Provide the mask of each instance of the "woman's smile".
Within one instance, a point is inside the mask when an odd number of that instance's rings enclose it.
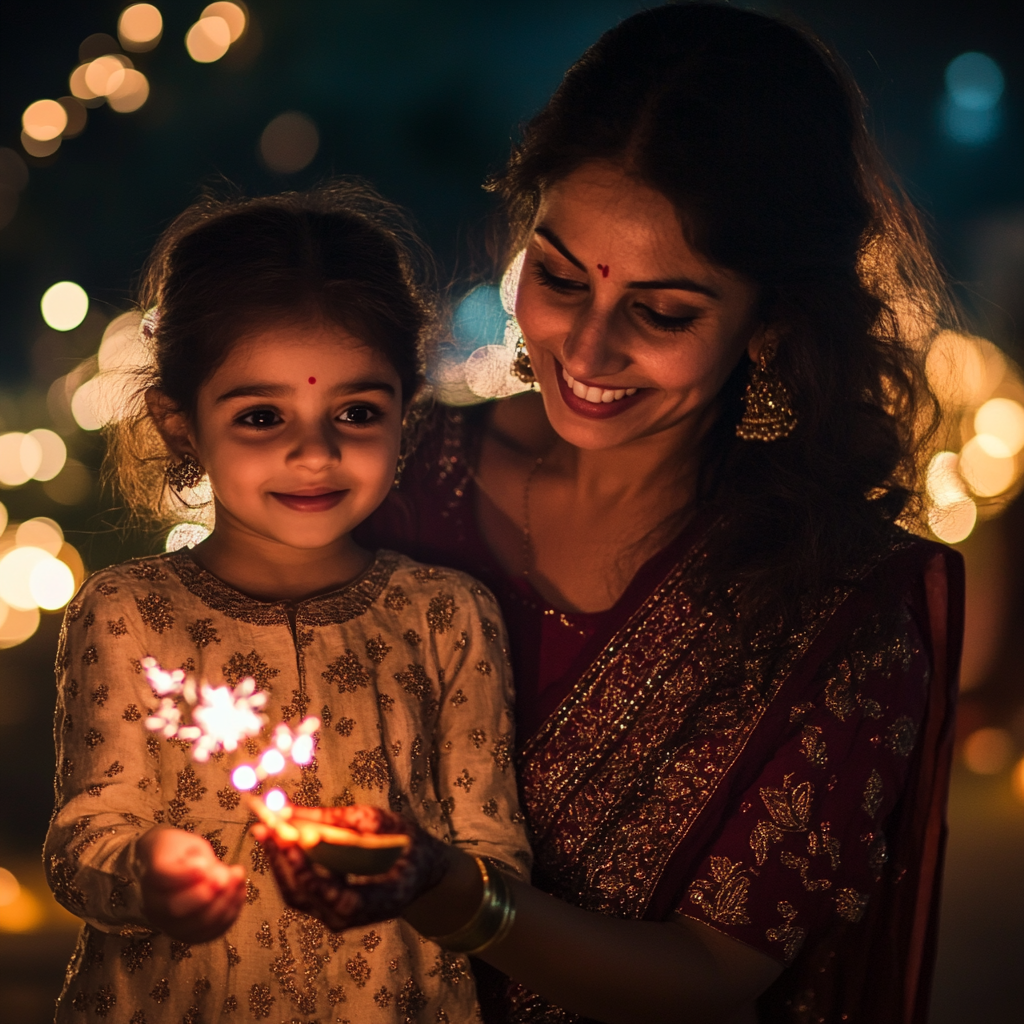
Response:
[[[610,389],[578,380],[572,377],[564,367],[556,360],[556,373],[561,397],[569,409],[581,415],[593,418],[605,418],[617,415],[632,407],[646,395],[648,389],[639,389],[635,387]]]

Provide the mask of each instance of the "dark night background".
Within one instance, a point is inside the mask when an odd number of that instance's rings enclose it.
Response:
[[[152,85],[148,102],[134,114],[90,109],[87,128],[48,158],[29,158],[19,142],[21,112],[36,98],[65,96],[82,40],[96,32],[115,34],[122,3],[7,1],[0,21],[0,145],[20,153],[30,172],[13,217],[0,231],[0,432],[50,426],[45,397],[50,383],[96,351],[104,322],[130,306],[139,268],[160,230],[206,185],[262,192],[305,186],[333,173],[363,176],[411,211],[453,289],[486,270],[483,241],[493,202],[479,185],[504,160],[517,125],[539,108],[569,65],[603,31],[645,4],[607,0],[489,0],[251,0],[248,33],[216,64],[191,61],[181,40],[204,6],[201,0],[156,2],[164,17],[163,40],[152,52],[130,55]],[[935,244],[957,287],[971,330],[992,340],[1019,364],[1024,362],[1024,5],[1016,0],[959,3],[919,0],[805,0],[744,5],[801,20],[838,49],[867,95],[873,131],[929,219]],[[934,1024],[1024,1020],[1024,805],[1012,795],[1009,772],[979,775],[957,765],[951,809],[952,836]],[[52,804],[52,664],[60,613],[45,613],[38,634],[0,655],[0,861],[30,887],[40,887],[39,854]],[[969,616],[970,689],[963,699],[962,730],[998,725],[1012,735],[1016,760],[1024,751],[1024,658],[1018,630],[1024,618],[1024,504],[1020,497],[998,518],[985,523],[963,544],[974,601]],[[71,430],[65,437],[69,452],[95,474],[91,491],[75,506],[56,504],[38,483],[0,492],[13,520],[46,515],[58,520],[90,570],[161,546],[159,538],[126,532],[95,478],[102,452],[98,434]],[[29,1024],[49,1019],[74,932],[49,905],[44,925],[22,934],[0,934],[0,1018]],[[1005,77],[1001,130],[985,145],[961,145],[944,134],[939,114],[946,64],[964,51],[981,51],[999,63]],[[259,136],[272,117],[299,110],[317,124],[321,143],[313,163],[294,175],[273,174],[257,158]],[[74,279],[89,293],[93,312],[82,327],[59,336],[40,319],[39,297],[54,281]]]

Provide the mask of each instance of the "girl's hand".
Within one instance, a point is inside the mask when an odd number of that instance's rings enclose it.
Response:
[[[199,836],[167,826],[157,826],[144,834],[137,843],[136,854],[141,880],[143,908],[147,917],[154,926],[173,938],[190,943],[205,943],[222,935],[237,918],[245,899],[245,871],[240,865],[226,865],[217,858],[209,842]]]
[[[409,837],[410,843],[405,853],[386,874],[375,876],[370,880],[350,884],[345,877],[311,861],[296,842],[284,840],[263,823],[252,826],[252,835],[263,843],[284,899],[293,908],[316,916],[334,932],[394,918],[427,890],[436,885],[446,874],[450,848],[399,815],[375,807],[357,805],[337,808],[291,808],[291,824],[299,825],[303,820],[328,824],[364,834],[401,834]]]

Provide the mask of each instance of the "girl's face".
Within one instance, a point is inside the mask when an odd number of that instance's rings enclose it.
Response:
[[[549,188],[543,197],[528,248],[516,304],[516,313],[552,426],[562,438],[580,449],[604,449],[691,424],[697,427],[746,348],[755,359],[763,342],[755,320],[757,286],[709,262],[687,245],[674,206],[660,193],[631,178],[616,165],[591,162]]]
[[[400,379],[384,355],[336,326],[275,326],[241,340],[199,391],[195,419],[189,430],[190,443],[209,475],[216,502],[218,522],[226,515],[251,532],[292,547],[310,549],[327,547],[352,530],[381,504],[393,482],[401,441],[402,400]]]

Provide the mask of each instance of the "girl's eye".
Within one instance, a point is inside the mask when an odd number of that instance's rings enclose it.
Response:
[[[541,286],[561,294],[568,294],[586,291],[588,287],[586,283],[560,277],[553,274],[538,260],[532,264],[533,275]]]
[[[379,416],[379,411],[370,406],[364,405],[356,405],[346,409],[340,414],[339,419],[345,423],[362,425],[371,422]]]
[[[659,313],[644,304],[636,304],[636,309],[641,319],[657,330],[668,332],[681,332],[687,330],[697,318],[693,316],[675,317]]]
[[[243,414],[237,421],[245,425],[264,429],[275,426],[282,421],[279,415],[273,409],[256,409]]]

